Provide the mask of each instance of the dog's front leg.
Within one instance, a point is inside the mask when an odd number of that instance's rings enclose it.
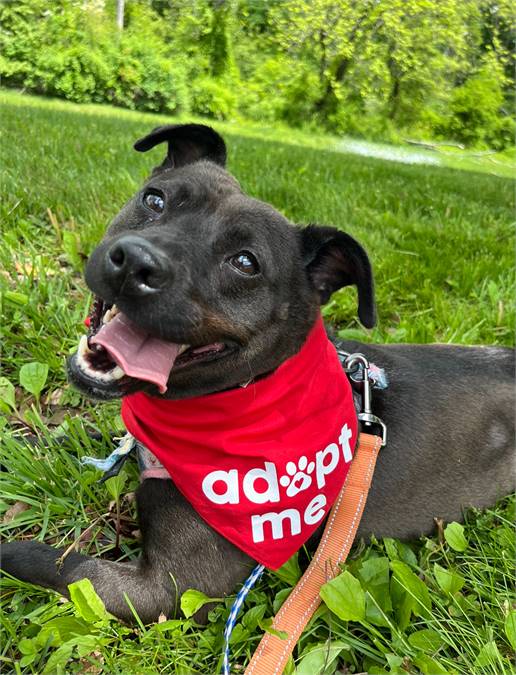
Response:
[[[123,620],[133,621],[134,617],[126,601],[127,595],[143,622],[148,623],[156,620],[161,613],[168,617],[176,615],[178,608],[178,596],[188,588],[197,588],[211,597],[220,597],[233,591],[237,583],[245,578],[251,569],[252,561],[208,527],[185,500],[170,480],[148,479],[143,482],[137,493],[138,510],[143,543],[142,557],[134,563],[117,563],[72,552],[62,559],[63,551],[39,542],[12,542],[2,546],[2,569],[18,579],[58,591],[68,596],[68,584],[83,578],[89,578],[105,604],[108,611]]]

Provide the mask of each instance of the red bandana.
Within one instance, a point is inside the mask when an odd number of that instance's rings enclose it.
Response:
[[[328,339],[320,317],[300,351],[286,361],[272,374],[246,387],[184,400],[164,400],[139,393],[125,397],[122,404],[122,415],[128,431],[146,446],[166,468],[177,487],[205,521],[214,529],[254,559],[272,569],[280,567],[303,545],[324,519],[342,487],[357,439],[357,421],[351,390],[334,347]]]

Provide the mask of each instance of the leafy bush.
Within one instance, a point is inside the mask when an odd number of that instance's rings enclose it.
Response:
[[[235,113],[237,106],[237,97],[233,88],[226,81],[206,77],[198,79],[193,83],[191,91],[192,101],[192,111],[197,114],[221,120],[226,120],[231,118]]]
[[[0,45],[4,58],[0,64],[0,72],[6,84],[21,85],[36,92],[59,96],[80,102],[104,99],[106,84],[111,74],[109,58],[104,49],[105,36],[99,16],[94,13],[78,13],[71,3],[64,3],[62,7],[50,8],[40,0],[30,2],[8,3],[1,8],[0,18],[3,28],[0,37]]]
[[[141,40],[141,35],[128,33],[121,39],[119,52],[115,56],[113,70],[116,74],[114,81],[113,88],[107,92],[106,99],[118,105],[130,108],[158,112],[179,112],[189,109],[189,94],[186,84],[187,74],[185,68],[167,57],[151,42]]]
[[[321,94],[321,83],[317,75],[301,63],[294,77],[285,90],[284,102],[282,112],[282,118],[287,122],[295,126],[299,126],[311,119],[316,111],[317,102],[320,98]]]
[[[109,63],[103,54],[78,44],[56,50],[54,47],[47,46],[39,52],[33,71],[28,74],[25,84],[28,88],[48,94],[64,98],[78,103],[105,100],[105,94],[112,75],[112,70]]]
[[[283,57],[269,57],[257,63],[246,84],[245,96],[243,96],[240,104],[243,112],[251,119],[267,121],[271,122],[281,118],[285,105],[285,89],[293,75],[291,64]]]
[[[3,56],[0,60],[0,75],[5,83],[48,95],[61,97],[77,102],[110,102],[126,107],[159,112],[177,112],[188,108],[189,103],[186,82],[187,76],[186,69],[168,54],[162,35],[155,31],[154,16],[150,11],[140,11],[135,20],[122,35],[117,35],[113,24],[106,23],[102,14],[95,11],[83,11],[70,1],[49,9],[41,0],[26,0],[18,4],[7,3],[0,11],[0,18],[3,28],[0,38],[0,45]]]
[[[477,72],[472,75],[465,83],[453,90],[450,105],[450,114],[446,130],[454,137],[468,145],[479,144],[501,149],[509,145],[514,138],[515,128],[514,120],[507,115],[503,115],[504,95],[502,86],[503,78],[503,70],[494,57],[489,55]]]
[[[335,133],[342,133],[351,136],[362,137],[377,140],[394,140],[394,131],[392,127],[392,123],[383,115],[379,112],[373,111],[369,112],[365,112],[362,105],[358,102],[351,99],[348,99],[341,102],[337,109],[332,113],[328,115],[328,119],[326,125],[329,130]]]

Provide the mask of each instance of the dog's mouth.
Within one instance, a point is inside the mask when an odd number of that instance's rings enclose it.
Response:
[[[228,346],[221,341],[199,346],[175,343],[155,337],[135,324],[114,305],[109,304],[97,297],[93,304],[91,313],[87,322],[89,326],[88,334],[81,337],[77,351],[73,359],[75,367],[91,386],[97,389],[108,389],[114,386],[121,389],[132,380],[154,384],[162,394],[166,392],[172,370],[183,369],[191,364],[210,361],[220,357],[228,350]]]

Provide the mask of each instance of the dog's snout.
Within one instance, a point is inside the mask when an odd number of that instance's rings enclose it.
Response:
[[[156,246],[142,237],[134,235],[124,235],[109,247],[105,255],[104,268],[105,279],[115,293],[123,295],[146,295],[157,292],[162,289],[165,284],[170,281],[172,276],[171,267],[167,259]]]

